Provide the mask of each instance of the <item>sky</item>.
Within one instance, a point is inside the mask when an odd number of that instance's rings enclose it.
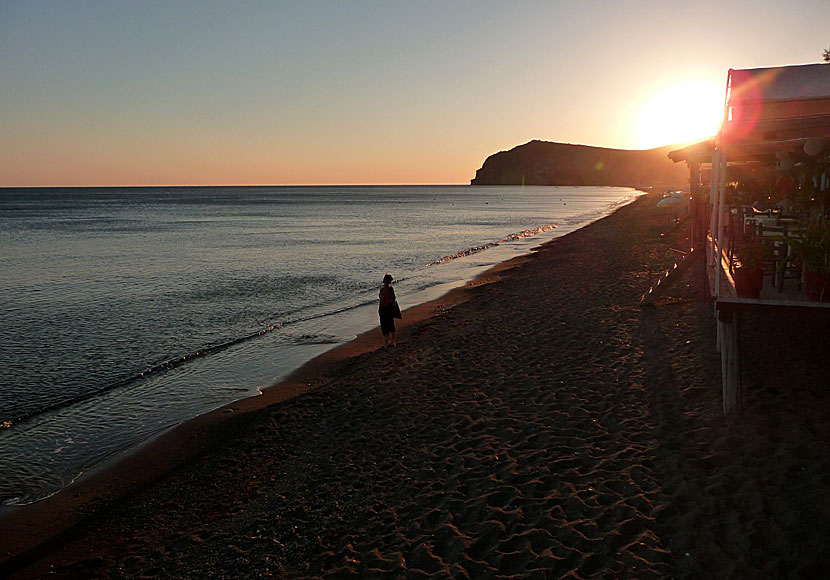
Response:
[[[468,183],[488,155],[535,139],[639,150],[715,133],[728,69],[821,62],[822,50],[830,46],[830,0],[696,0],[594,0],[502,1],[476,0],[340,1],[82,0],[0,0],[0,186],[432,184]],[[690,109],[716,110],[697,121]]]

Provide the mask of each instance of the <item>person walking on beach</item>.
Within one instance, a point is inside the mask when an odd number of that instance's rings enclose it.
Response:
[[[394,318],[401,318],[400,310],[397,304],[394,290],[391,286],[393,278],[388,272],[383,279],[383,286],[380,291],[379,296],[379,305],[378,312],[380,321],[381,331],[384,337],[385,341],[384,347],[396,347],[395,336],[396,330],[394,322]]]

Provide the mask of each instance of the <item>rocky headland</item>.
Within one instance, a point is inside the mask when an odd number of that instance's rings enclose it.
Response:
[[[672,145],[646,150],[625,150],[534,140],[506,151],[502,151],[489,156],[471,181],[471,185],[547,185],[570,186],[592,185],[597,186],[633,186],[688,187],[688,170],[684,164],[675,164],[667,156],[668,152],[679,147]]]

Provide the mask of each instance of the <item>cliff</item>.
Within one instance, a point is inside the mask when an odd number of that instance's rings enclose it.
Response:
[[[689,176],[685,163],[675,164],[667,157],[667,153],[678,147],[673,145],[647,150],[623,150],[534,140],[528,143],[489,156],[471,181],[472,185],[573,185],[687,187]]]

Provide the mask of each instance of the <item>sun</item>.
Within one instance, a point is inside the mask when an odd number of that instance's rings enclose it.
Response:
[[[724,87],[710,81],[687,81],[670,86],[655,94],[645,103],[640,111],[636,126],[637,138],[640,148],[650,148],[672,144],[680,144],[702,139],[716,134],[723,114]]]

